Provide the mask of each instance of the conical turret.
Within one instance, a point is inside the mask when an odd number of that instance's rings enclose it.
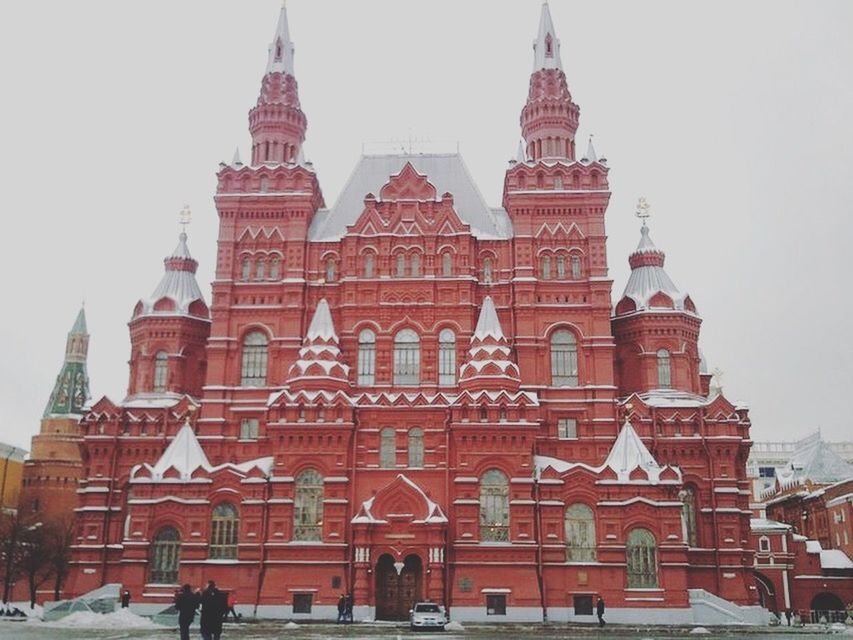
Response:
[[[209,318],[209,312],[195,275],[199,263],[191,257],[187,244],[187,233],[181,232],[177,245],[170,255],[164,259],[165,272],[159,283],[150,297],[141,299],[135,309],[134,318],[147,315],[190,315],[205,319]]]
[[[86,367],[89,337],[86,326],[85,311],[82,306],[71,329],[67,336],[65,356],[64,362],[44,412],[44,416],[58,416],[72,414],[81,414],[86,402],[90,397],[88,376]]]
[[[291,388],[317,385],[325,389],[331,386],[340,387],[348,385],[349,367],[340,361],[339,341],[334,326],[329,306],[325,299],[320,299],[309,327],[297,360],[290,368],[288,378]]]
[[[518,367],[511,359],[511,349],[502,329],[492,298],[488,295],[484,300],[466,360],[461,366],[459,383],[460,387],[473,390],[484,389],[500,389],[517,390],[521,382]]]

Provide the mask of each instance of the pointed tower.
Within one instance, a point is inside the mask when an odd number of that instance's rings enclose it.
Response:
[[[539,28],[534,45],[534,65],[531,77],[528,98],[521,115],[522,134],[526,144],[527,156],[534,161],[551,158],[575,160],[575,137],[579,120],[579,107],[573,102],[562,67],[560,55],[560,42],[556,35],[548,3],[544,2],[542,6]]]
[[[85,403],[90,397],[88,376],[86,366],[89,338],[86,325],[85,310],[81,307],[73,326],[67,336],[64,362],[56,381],[44,412],[44,417],[72,415],[78,417],[82,415]]]
[[[473,391],[484,390],[500,390],[517,391],[520,383],[519,369],[511,359],[511,349],[502,329],[492,298],[485,296],[467,358],[460,368],[459,387]]]
[[[294,74],[294,46],[290,38],[286,6],[282,4],[273,40],[269,46],[267,66],[257,104],[250,112],[249,121],[252,138],[252,165],[269,164],[282,164],[294,162],[305,138],[307,120],[300,107],[297,84]]]
[[[288,384],[292,390],[299,389],[312,389],[332,391],[349,387],[349,367],[340,361],[339,340],[335,330],[328,302],[323,297],[318,304],[300,350],[298,358],[290,368],[288,376]]]
[[[177,397],[185,393],[200,398],[206,370],[205,346],[210,332],[210,314],[195,276],[198,265],[189,252],[186,232],[181,232],[176,249],[164,260],[165,273],[150,297],[139,300],[129,324],[132,350],[130,364],[130,378],[128,395],[132,397],[165,396]]]
[[[635,392],[658,391],[679,391],[702,395],[700,368],[701,359],[698,342],[701,319],[691,298],[677,288],[664,269],[665,254],[655,246],[650,236],[648,227],[644,221],[641,230],[641,238],[636,250],[629,257],[631,273],[623,294],[615,307],[611,325],[616,344],[616,381],[621,396]]]

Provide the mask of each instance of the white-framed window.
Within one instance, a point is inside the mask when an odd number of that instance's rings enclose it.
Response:
[[[373,278],[375,271],[375,258],[373,253],[366,253],[364,256],[364,278]]]
[[[577,280],[581,278],[582,271],[581,268],[581,261],[580,256],[576,255],[571,255],[571,265],[572,279]]]
[[[397,253],[396,260],[395,277],[402,278],[406,276],[406,256],[402,253]]]
[[[577,344],[574,336],[569,330],[558,330],[551,337],[551,374],[553,386],[577,386],[578,382],[577,353]]]
[[[483,474],[480,483],[480,540],[486,542],[505,542],[509,540],[509,484],[507,478],[500,470],[490,469]]]
[[[332,258],[328,258],[326,261],[325,274],[325,278],[327,282],[334,282],[336,279],[336,261]]]
[[[551,279],[551,257],[548,255],[544,255],[541,260],[541,276],[543,280],[547,280]]]
[[[297,541],[322,541],[323,496],[324,492],[323,485],[323,479],[320,473],[313,469],[307,469],[297,476],[295,484],[294,511],[294,528],[293,539]]]
[[[270,262],[269,278],[272,280],[278,280],[280,277],[280,259],[277,257],[273,257]]]
[[[265,279],[265,266],[266,264],[264,258],[257,258],[256,264],[255,279],[260,281]]]
[[[420,264],[420,255],[416,253],[412,255],[410,261],[410,272],[412,277],[420,277],[421,273]]]
[[[493,263],[492,258],[486,257],[483,261],[483,281],[486,283],[493,283]]]
[[[364,329],[359,334],[358,346],[357,381],[359,385],[367,386],[371,386],[375,384],[375,372],[376,338],[374,332],[369,329]]]
[[[561,418],[557,420],[558,434],[558,439],[577,439],[577,420],[572,418]]]
[[[449,329],[443,329],[439,335],[439,356],[438,360],[439,376],[439,386],[452,386],[456,384],[456,341],[454,332]]]
[[[656,542],[653,534],[646,529],[638,528],[632,530],[628,536],[626,546],[627,578],[627,588],[654,588],[658,587],[656,548]]]
[[[565,279],[566,275],[566,263],[565,256],[559,255],[556,260],[557,279],[561,280]]]
[[[396,432],[392,427],[387,427],[381,430],[380,435],[379,464],[380,468],[396,468]]]
[[[164,351],[160,351],[156,353],[154,361],[153,392],[160,393],[167,391],[168,381],[168,354]]]
[[[259,420],[256,418],[246,418],[241,420],[240,431],[240,439],[245,440],[255,440],[258,438],[259,430]]]
[[[452,276],[452,254],[448,251],[442,254],[442,273],[443,277],[448,277]]]
[[[268,351],[268,340],[265,334],[259,331],[255,331],[247,334],[243,339],[242,357],[241,386],[266,386]]]
[[[241,269],[241,279],[245,281],[249,280],[251,276],[251,262],[248,257],[242,258]]]
[[[214,559],[236,559],[238,547],[239,517],[237,509],[231,503],[222,503],[213,508],[211,523],[211,531],[209,547],[209,558]]]
[[[408,435],[408,468],[422,468],[424,464],[424,434],[422,429],[416,427],[409,430]]]
[[[671,359],[669,351],[665,349],[659,349],[657,355],[658,388],[664,389],[668,389],[672,387],[671,372]]]
[[[565,514],[565,526],[566,558],[568,562],[588,562],[595,561],[596,555],[596,542],[594,513],[590,507],[582,503],[574,503],[567,508]]]
[[[176,528],[169,526],[158,529],[154,537],[151,552],[149,581],[154,584],[177,584],[178,579],[181,550],[181,536]]]
[[[759,551],[764,552],[769,552],[771,548],[769,538],[766,536],[761,536],[759,539]]]
[[[404,329],[397,333],[394,339],[393,365],[394,369],[394,385],[416,385],[420,383],[420,343],[419,336],[412,329]]]

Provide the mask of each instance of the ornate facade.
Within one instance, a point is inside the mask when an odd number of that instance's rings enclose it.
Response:
[[[522,144],[507,170],[501,207],[487,206],[458,154],[364,155],[334,206],[326,206],[317,175],[301,152],[308,121],[300,106],[286,12],[282,8],[257,104],[250,112],[251,162],[220,165],[215,201],[220,220],[215,281],[209,308],[196,282],[185,234],[166,264],[166,274],[153,295],[140,301],[132,316],[129,396],[119,404],[103,397],[82,420],[84,465],[72,591],[79,593],[115,581],[130,589],[141,611],[167,607],[176,584],[214,579],[257,615],[332,618],[339,594],[352,591],[358,614],[389,619],[405,617],[412,601],[425,597],[446,604],[455,620],[589,620],[596,594],[607,600],[609,619],[690,621],[693,597],[704,590],[743,606],[756,601],[749,544],[749,484],[744,470],[750,444],[747,410],[709,392],[698,345],[701,320],[694,302],[672,283],[644,224],[625,293],[612,300],[604,219],[610,195],[607,162],[590,145],[580,158],[576,148],[579,114],[560,62],[560,44],[545,3],[535,44],[528,100],[521,113]]]

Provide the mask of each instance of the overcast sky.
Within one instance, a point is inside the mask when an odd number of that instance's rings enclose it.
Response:
[[[652,203],[651,237],[667,253],[666,270],[681,289],[690,292],[704,320],[700,343],[711,368],[722,368],[725,395],[750,405],[754,439],[794,439],[820,427],[827,440],[852,439],[847,398],[853,378],[850,275],[853,238],[853,3],[846,1],[587,2],[552,0],[551,7],[571,92],[581,108],[580,141],[594,133],[598,154],[608,157],[613,194],[607,216],[609,265],[617,300],[630,273],[626,259],[640,237],[633,207],[641,194]],[[218,222],[213,203],[217,164],[231,159],[236,145],[248,156],[247,112],[256,100],[280,4],[278,0],[26,1],[0,2],[0,171],[3,225],[1,334],[5,339],[0,375],[0,440],[28,448],[62,361],[66,335],[84,298],[90,333],[89,371],[93,396],[125,397],[129,351],[127,323],[136,300],[151,293],[163,272],[162,258],[176,245],[178,211],[191,204],[190,249],[200,263],[199,280],[209,302]],[[499,206],[506,161],[515,154],[541,4],[536,0],[292,0],[288,4],[301,102],[309,122],[306,150],[319,175],[328,205],[332,204],[361,153],[362,143],[417,138],[460,150],[489,204]]]

